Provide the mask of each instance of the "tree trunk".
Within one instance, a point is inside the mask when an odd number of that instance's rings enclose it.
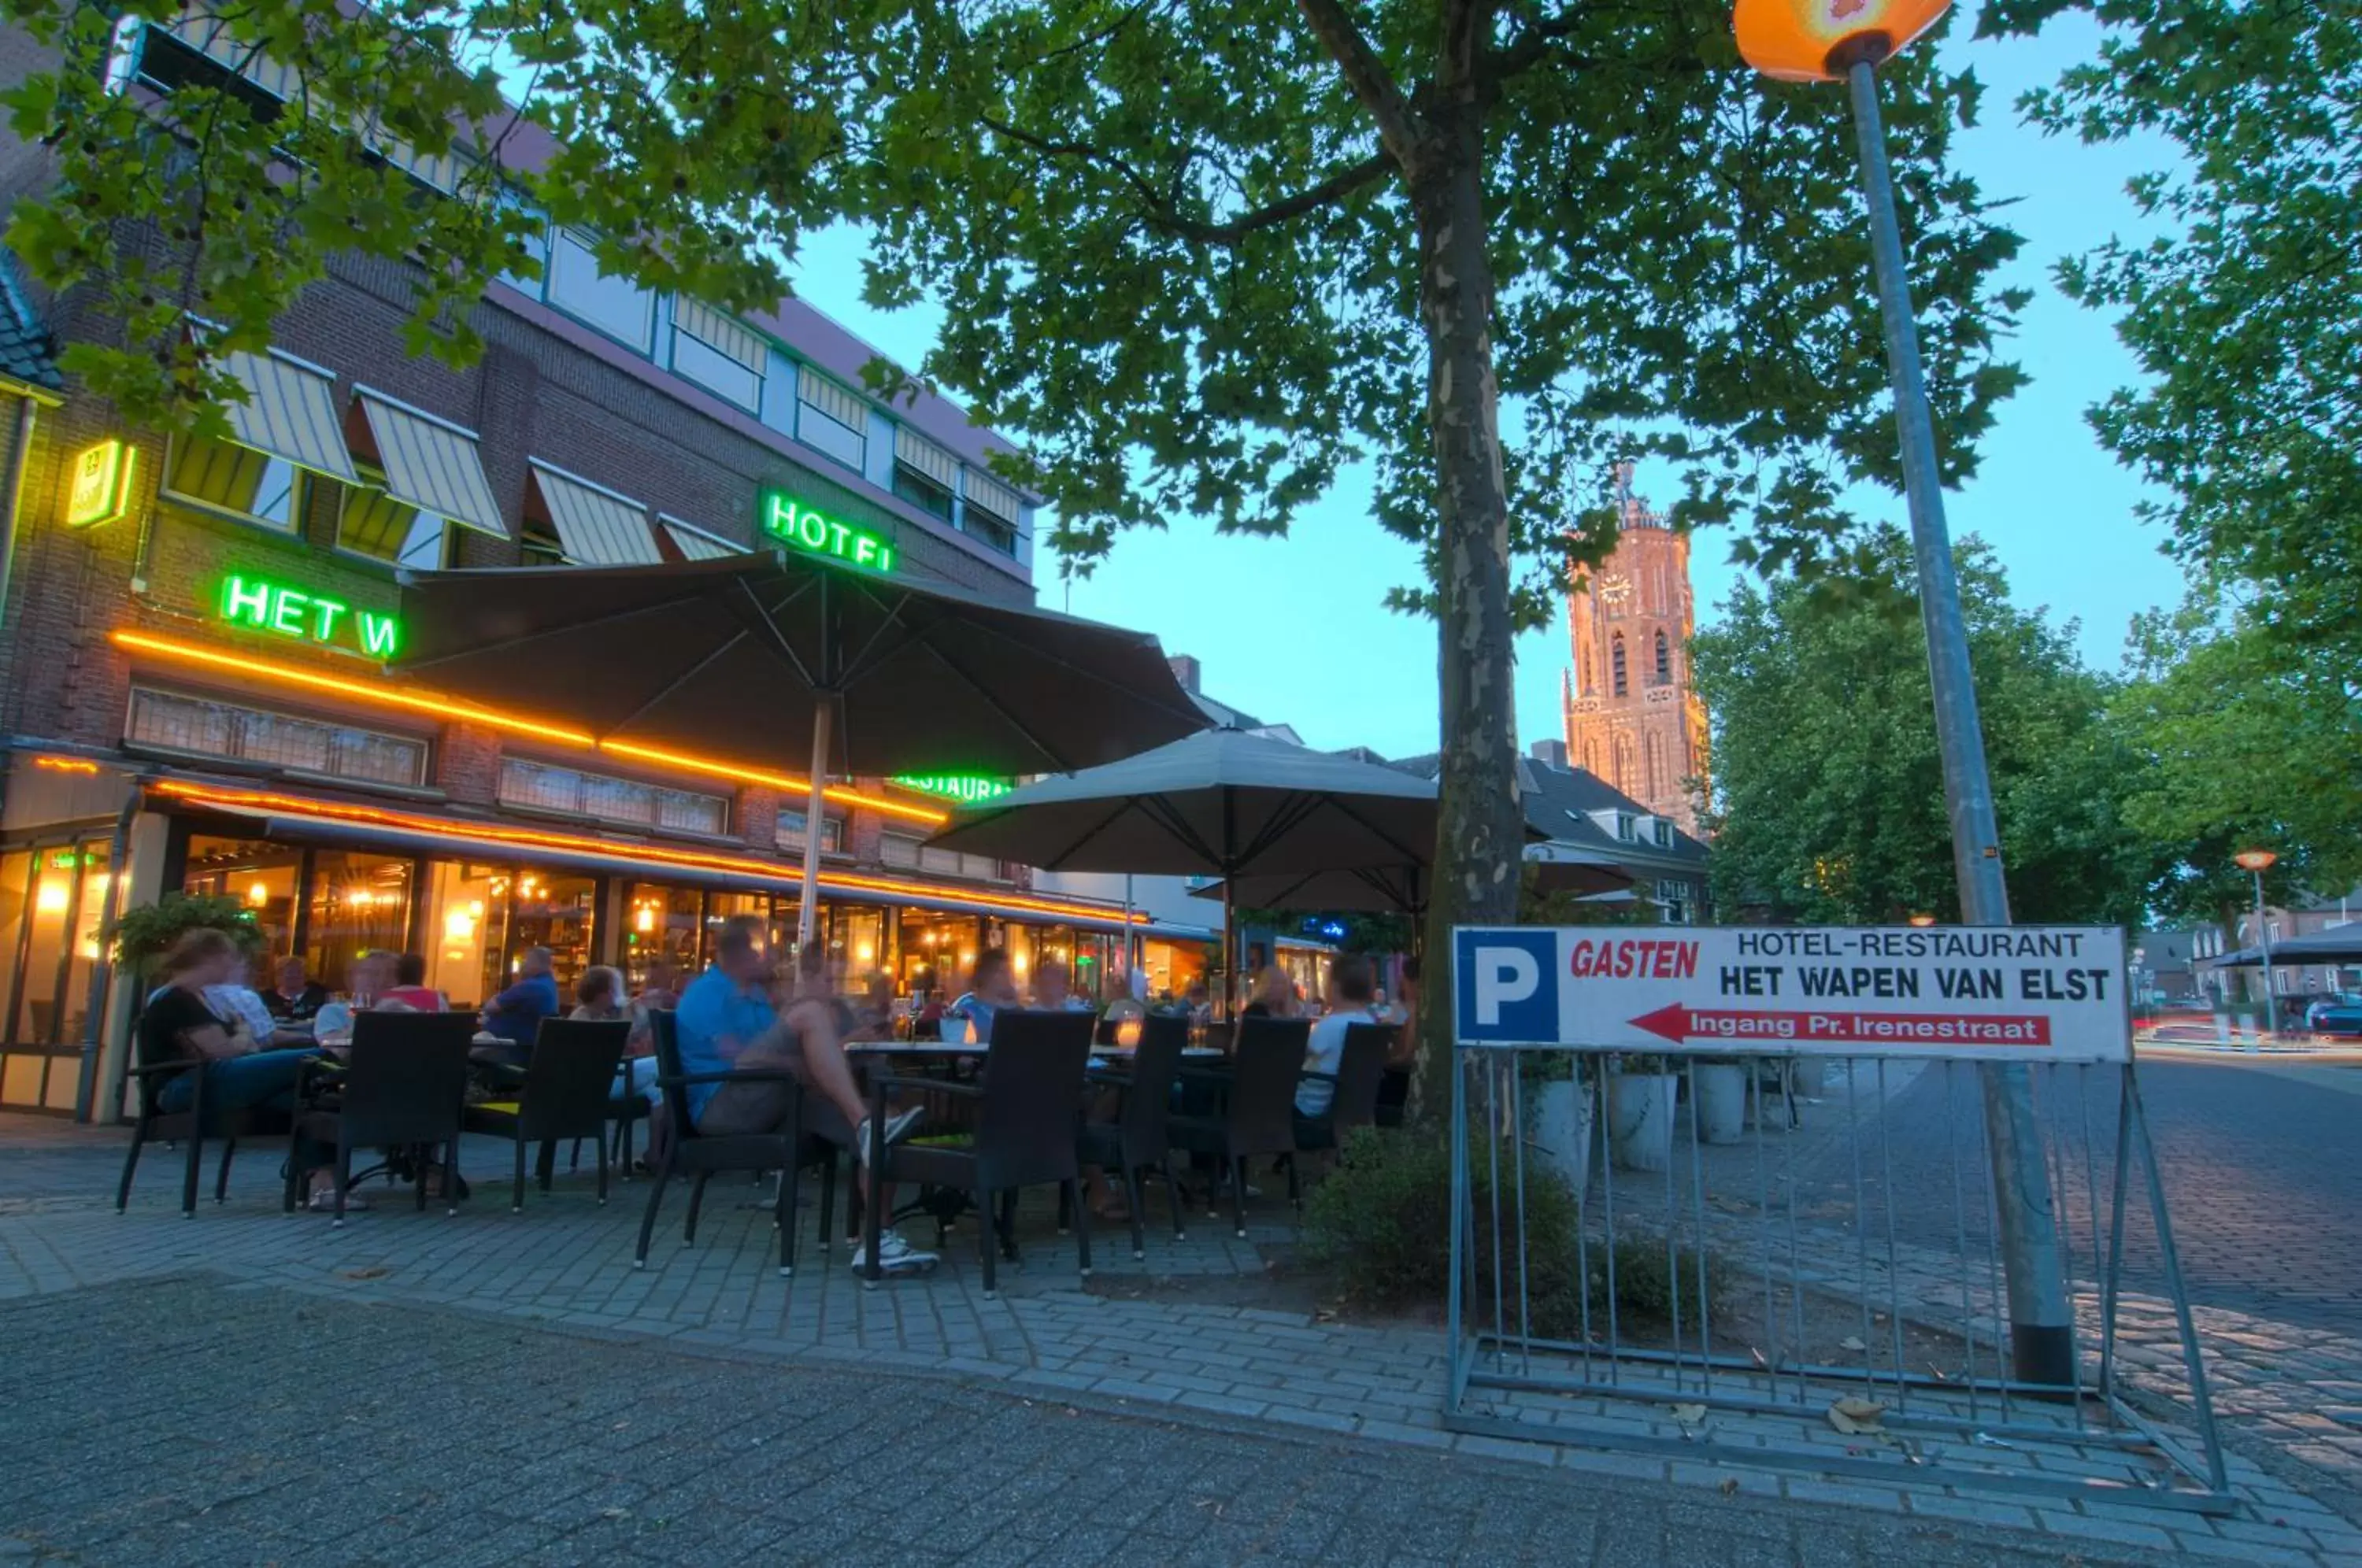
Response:
[[[1420,309],[1430,354],[1429,420],[1436,465],[1440,547],[1440,792],[1437,845],[1422,973],[1420,1038],[1407,1116],[1415,1122],[1440,1122],[1450,1105],[1451,1047],[1456,1010],[1451,984],[1454,925],[1515,922],[1524,823],[1518,789],[1508,526],[1489,323],[1494,292],[1484,203],[1481,116],[1469,104],[1434,127],[1420,160],[1407,172],[1420,248]]]

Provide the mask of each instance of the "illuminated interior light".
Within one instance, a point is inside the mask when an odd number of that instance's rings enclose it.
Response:
[[[63,881],[46,878],[39,885],[36,899],[36,911],[44,913],[63,913],[68,907],[69,898],[68,887]]]
[[[248,893],[248,905],[259,908],[267,904],[269,898],[269,890],[263,882],[258,880],[250,884]]]

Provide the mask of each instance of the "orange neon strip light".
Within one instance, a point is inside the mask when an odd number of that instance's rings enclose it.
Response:
[[[728,765],[628,742],[603,740],[598,743],[600,750],[620,756],[751,783],[764,784],[800,795],[809,793],[809,779]],[[836,786],[824,786],[822,798],[840,803],[856,804],[937,826],[949,819],[944,813]]]
[[[195,803],[248,810],[281,811],[319,818],[392,828],[453,843],[492,843],[529,849],[556,849],[593,854],[630,865],[646,863],[745,875],[774,882],[793,882],[798,875],[792,867],[751,858],[610,841],[488,823],[456,828],[447,820],[402,812],[262,791],[237,790],[176,780],[159,780],[147,786],[151,791]],[[879,892],[924,899],[947,899],[1000,909],[1124,923],[1121,911],[1015,894],[970,894],[925,884],[823,870],[818,878],[823,889]],[[1149,916],[1134,911],[1132,923],[1147,923]]]
[[[32,758],[33,764],[37,768],[63,773],[96,775],[100,770],[98,764],[90,760],[42,756]]]
[[[600,741],[591,734],[420,689],[362,682],[216,648],[118,629],[109,638],[119,647],[434,716],[480,723],[578,749],[595,750],[663,764],[738,782],[763,784],[801,794],[809,791],[809,779],[619,741]],[[842,804],[859,805],[933,826],[948,820],[946,814],[853,789],[827,785],[823,798]]]
[[[358,701],[498,727],[586,750],[595,743],[588,733],[529,720],[423,690],[358,681],[199,646],[119,629],[110,634],[110,641],[124,648],[351,698]]]

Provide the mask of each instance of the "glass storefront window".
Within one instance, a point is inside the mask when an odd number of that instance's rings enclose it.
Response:
[[[293,951],[298,890],[303,856],[302,849],[271,842],[193,834],[188,843],[182,888],[188,894],[236,898],[246,905],[249,918],[263,933],[265,952],[274,959]]]
[[[624,887],[623,907],[624,929],[618,956],[630,989],[635,994],[645,983],[649,964],[660,959],[672,963],[684,982],[699,971],[709,945],[702,922],[707,895],[698,889],[670,888],[650,883],[630,883]]]
[[[830,949],[847,990],[857,990],[866,985],[868,977],[885,966],[888,957],[886,937],[886,911],[867,906],[840,906],[830,911],[829,933]]]
[[[562,1000],[570,999],[574,983],[595,961],[593,944],[598,882],[595,878],[554,875],[525,868],[494,878],[495,895],[503,897],[501,946],[487,951],[482,996],[490,998],[513,980],[526,947],[548,946]]]
[[[0,896],[12,944],[6,957],[16,962],[17,980],[10,1000],[6,1039],[15,1044],[51,1044],[83,1038],[94,966],[98,958],[108,870],[108,843],[98,839],[7,856],[0,878],[16,878]],[[29,899],[25,878],[30,869]]]
[[[18,1040],[16,1005],[19,975],[18,954],[24,938],[26,919],[33,900],[34,855],[28,851],[13,851],[0,856],[0,1044]]]
[[[334,990],[350,993],[352,964],[373,949],[401,954],[407,946],[411,924],[413,861],[333,849],[315,852],[304,951],[312,977]]]

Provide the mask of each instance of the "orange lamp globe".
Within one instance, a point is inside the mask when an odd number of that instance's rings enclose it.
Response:
[[[2267,849],[2251,849],[2238,852],[2232,857],[2239,867],[2253,873],[2258,873],[2275,865],[2279,856],[2274,852]]]
[[[1948,8],[1949,0],[1736,0],[1733,28],[1741,56],[1756,71],[1778,80],[1802,82],[1840,82],[1855,62],[1877,64],[1924,35]]]

